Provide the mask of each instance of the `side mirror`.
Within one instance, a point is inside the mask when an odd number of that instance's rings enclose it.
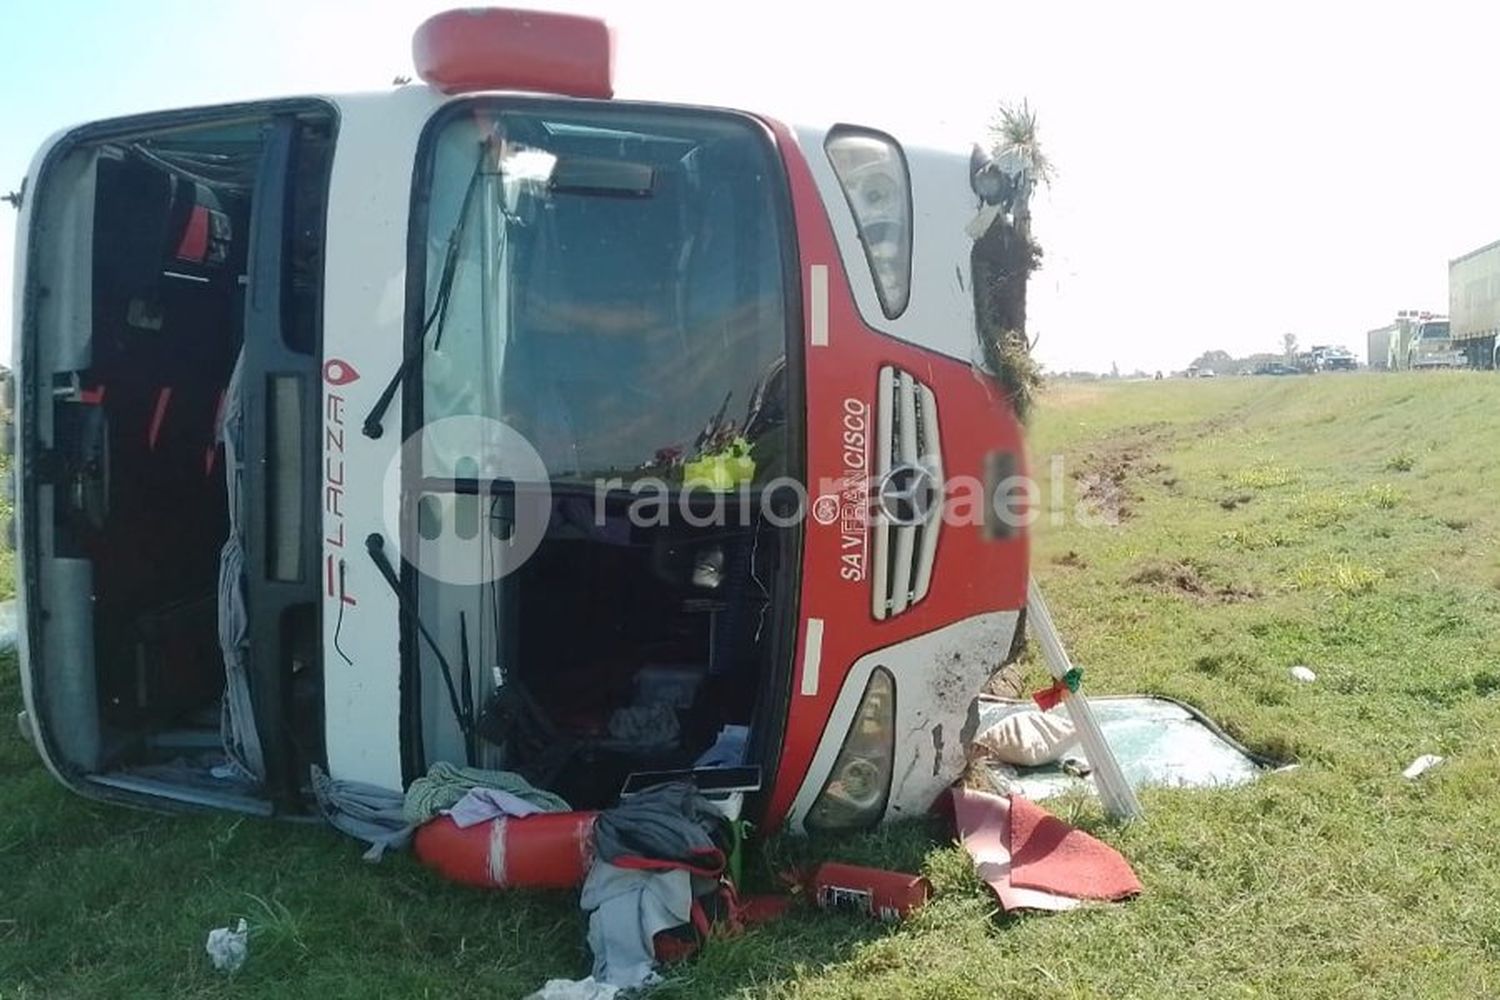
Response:
[[[1025,216],[1033,183],[1029,167],[1022,156],[1012,151],[993,157],[988,157],[980,147],[975,146],[971,155],[970,168],[971,188],[985,204],[999,206],[1013,216]]]

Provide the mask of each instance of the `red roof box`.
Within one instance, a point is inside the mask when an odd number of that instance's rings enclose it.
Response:
[[[419,77],[430,85],[448,94],[485,90],[514,90],[606,99],[612,97],[613,36],[604,20],[573,15],[502,8],[453,9],[433,16],[419,26],[413,38],[413,59]]]

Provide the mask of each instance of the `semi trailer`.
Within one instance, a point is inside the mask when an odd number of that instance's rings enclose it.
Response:
[[[1463,354],[1468,367],[1492,370],[1500,367],[1500,350],[1497,346],[1497,335],[1500,331],[1500,240],[1451,260],[1449,264],[1449,285],[1451,336],[1454,349]]]

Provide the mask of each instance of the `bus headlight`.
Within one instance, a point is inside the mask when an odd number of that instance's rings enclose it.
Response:
[[[899,144],[887,136],[867,130],[839,127],[831,131],[825,143],[826,152],[846,197],[865,251],[885,317],[895,319],[905,310],[910,294],[912,250],[912,208],[910,178]]]
[[[878,666],[872,673],[843,744],[825,785],[808,812],[803,824],[810,830],[849,830],[874,826],[883,816],[889,797],[895,751],[895,686],[891,673]]]

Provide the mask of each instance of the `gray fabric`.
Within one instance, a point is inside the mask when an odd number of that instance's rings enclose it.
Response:
[[[649,983],[654,975],[655,958],[653,938],[656,933],[690,921],[692,896],[691,876],[686,870],[646,871],[622,868],[596,859],[581,890],[581,908],[589,914],[588,943],[594,956],[592,974],[597,981],[623,987],[636,987]]]
[[[218,633],[225,666],[225,686],[221,715],[221,738],[226,756],[232,765],[246,777],[257,783],[265,779],[264,757],[255,723],[247,666],[248,618],[245,602],[244,556],[240,525],[244,512],[241,506],[243,411],[241,380],[244,358],[242,349],[226,390],[219,436],[224,443],[229,529],[220,557],[218,597]]]
[[[712,835],[724,825],[724,818],[696,788],[686,782],[673,782],[655,786],[626,798],[618,805],[600,814],[594,828],[596,856],[606,862],[621,857],[641,857],[714,869],[722,868],[724,858]]]
[[[622,742],[645,747],[651,747],[676,744],[680,734],[680,725],[676,711],[672,705],[658,703],[646,705],[621,707],[612,713],[608,721],[607,729],[611,738]]]
[[[365,861],[378,862],[386,850],[406,848],[415,828],[403,816],[403,793],[366,783],[333,779],[315,764],[311,770],[312,785],[319,809],[329,824],[344,833],[371,845],[364,855]]]

